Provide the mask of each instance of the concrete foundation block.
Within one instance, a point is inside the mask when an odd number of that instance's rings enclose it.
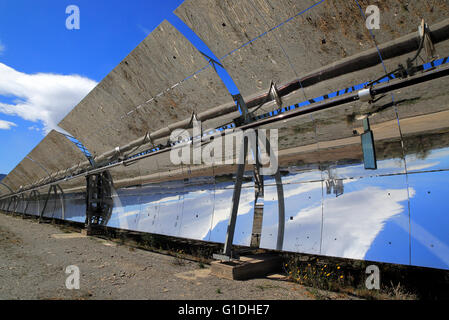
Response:
[[[232,280],[245,280],[254,278],[263,277],[280,269],[282,265],[282,258],[276,255],[267,255],[249,255],[240,257],[239,260],[225,261],[215,261],[211,263],[211,274],[221,278],[224,278]]]

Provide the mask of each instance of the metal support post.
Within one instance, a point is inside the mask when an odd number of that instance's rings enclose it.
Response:
[[[248,151],[248,138],[244,136],[244,140],[243,142],[244,146],[242,151],[243,153],[243,159],[242,163],[239,163],[238,166],[235,185],[234,188],[232,202],[232,209],[230,218],[228,224],[226,239],[223,252],[224,256],[231,258],[233,253],[231,252],[234,235],[237,216],[241,192],[241,188],[245,169],[245,164]]]
[[[60,194],[61,207],[62,213],[62,220],[65,220],[65,207],[64,196],[64,192],[62,188],[61,188],[59,184],[55,186],[55,193],[57,193],[56,187],[58,190],[59,188]]]
[[[39,223],[41,223],[43,218],[44,213],[47,207],[48,202],[50,198],[52,192],[54,192],[55,196],[57,196],[57,192],[56,185],[51,185],[48,191],[47,195],[45,199],[44,205],[41,212],[40,213],[39,219]],[[53,216],[52,217],[53,219]]]
[[[276,246],[276,250],[282,250],[283,246],[284,235],[285,227],[285,205],[283,187],[280,171],[279,164],[274,175],[276,184],[278,200],[278,230]],[[271,158],[271,156],[274,151],[271,147],[270,142],[268,137],[266,137],[266,146]]]
[[[19,205],[19,197],[16,196],[14,200],[14,208],[12,213],[15,214],[17,211],[17,209]]]

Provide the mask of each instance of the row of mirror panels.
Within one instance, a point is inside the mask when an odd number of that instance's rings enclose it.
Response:
[[[291,172],[284,176],[285,226],[283,251],[287,251],[329,256],[445,269],[449,269],[449,220],[447,200],[449,171],[424,172],[348,179],[333,179],[310,181],[310,171]],[[278,226],[278,203],[276,186],[272,184],[265,187],[264,208],[261,243],[262,248],[275,249]],[[441,160],[448,160],[449,152]]]
[[[449,171],[427,172],[347,179],[310,181],[310,170],[292,170],[287,174],[283,174],[285,207],[285,227],[283,251],[429,267],[444,269],[449,269],[449,216],[447,212],[446,198],[449,191],[447,184]],[[148,186],[115,190],[113,197],[114,206],[106,225],[110,227],[191,239],[224,243],[233,191],[232,182],[215,184],[173,186],[164,189]],[[64,198],[52,196],[46,205],[45,217],[85,223],[85,193],[64,194]],[[278,226],[278,210],[276,186],[267,179],[265,190],[261,248],[275,249]],[[253,183],[246,183],[243,188],[237,221],[234,244],[250,246],[255,200]],[[42,211],[45,201],[42,197],[38,200],[12,202],[4,201],[0,203],[0,209],[18,212],[37,215]],[[449,153],[446,149],[446,156],[440,160],[447,160]]]
[[[113,206],[105,221],[105,226],[122,229],[219,243],[224,243],[229,219],[229,212],[234,190],[234,181],[218,182],[213,179],[204,179],[203,183],[195,183],[173,182],[114,190],[112,196]],[[45,206],[46,192],[41,191],[40,199],[10,201],[6,199],[0,203],[0,209],[14,212],[30,214],[39,216],[45,205],[44,217],[84,223],[86,218],[86,202],[85,193],[76,193],[64,194],[64,196],[51,194]],[[254,210],[255,195],[254,182],[243,183],[234,241],[235,245],[249,246],[251,239]]]
[[[449,103],[446,77],[438,80],[394,92],[394,96],[387,95],[371,106],[374,110],[365,110],[366,106],[356,102],[289,120],[268,128],[278,128],[281,170],[286,212],[283,250],[304,253],[449,269],[449,246],[447,205],[449,160]],[[220,176],[218,168],[210,171],[211,177],[192,178],[185,169],[186,180],[167,182],[139,187],[117,188],[113,195],[113,207],[105,225],[112,227],[207,241],[224,242],[232,200],[234,176]],[[70,186],[68,182],[61,185],[65,191],[63,208],[60,197],[53,197],[47,204],[45,216],[85,222],[85,193],[73,193],[69,188],[79,188],[82,182]],[[278,210],[276,184],[272,177],[266,176],[265,181],[264,208],[261,242],[263,248],[274,249],[277,236]],[[246,180],[242,193],[234,244],[249,245],[252,231],[254,200],[254,182]],[[377,170],[364,170],[360,134],[363,130],[360,117],[368,113],[373,131],[377,158]],[[137,172],[146,172],[150,169],[161,175],[164,171],[164,157],[153,169],[149,166],[156,160],[150,157],[147,162],[141,160],[136,167],[110,171],[115,183]],[[2,202],[2,209],[19,212],[26,209],[28,213],[38,214],[43,207],[46,190],[40,190],[41,199],[28,204]]]
[[[363,104],[353,103],[287,121],[277,126],[279,130],[279,139],[281,170],[284,189],[285,213],[284,251],[300,252],[320,255],[449,269],[449,220],[446,196],[449,192],[449,126],[448,79],[444,78],[397,91],[372,104],[369,117],[374,135],[377,164],[377,170],[365,170],[360,136],[362,124],[359,115],[368,114]],[[278,202],[276,185],[273,178],[265,177],[264,212],[261,242],[261,248],[274,249],[276,245],[278,222]]]
[[[198,240],[224,243],[228,224],[230,205],[234,191],[232,181],[223,183],[216,183],[193,185],[173,185],[169,188],[149,186],[140,188],[131,188],[118,190],[113,196],[114,206],[108,226],[137,231]],[[255,196],[254,183],[250,182],[243,185],[240,202],[234,244],[238,245],[249,246],[251,238]]]

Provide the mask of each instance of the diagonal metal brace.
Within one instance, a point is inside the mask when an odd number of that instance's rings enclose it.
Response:
[[[39,216],[39,223],[41,223],[44,217],[44,214],[48,204],[49,198],[50,200],[51,193],[54,193],[56,199],[58,196],[58,188],[60,191],[61,196],[59,197],[61,202],[62,214],[62,219],[66,218],[65,217],[65,216],[64,193],[62,189],[59,185],[51,185],[47,193],[44,204]],[[56,208],[56,203],[55,201],[54,209]],[[54,218],[54,210],[53,212],[52,218]]]

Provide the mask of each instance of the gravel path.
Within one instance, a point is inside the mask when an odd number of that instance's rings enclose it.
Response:
[[[211,276],[208,264],[203,268],[197,263],[143,250],[136,249],[94,237],[87,237],[77,233],[66,233],[57,225],[39,224],[34,220],[0,214],[0,299],[183,299],[316,299],[320,298],[337,299],[348,299],[346,295],[316,290],[312,290],[297,284],[267,278],[244,281],[232,281]],[[64,273],[68,265],[77,265],[80,271],[80,290],[68,290],[65,285],[66,279],[69,275]]]

